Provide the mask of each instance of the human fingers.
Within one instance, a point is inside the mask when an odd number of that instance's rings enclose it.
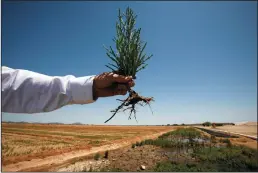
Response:
[[[118,84],[115,86],[103,88],[98,89],[97,92],[97,96],[100,97],[108,97],[118,95],[126,95],[127,91],[127,86],[124,84]]]
[[[131,81],[132,81],[133,77],[132,79],[132,76],[125,76],[112,73],[111,73],[107,75],[108,78],[114,82],[123,83],[127,83]]]
[[[115,92],[116,95],[125,95],[126,94],[128,90],[128,86],[125,84],[117,84],[117,88],[116,86],[114,93]]]

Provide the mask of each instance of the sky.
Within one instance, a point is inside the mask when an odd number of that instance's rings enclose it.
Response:
[[[146,53],[154,55],[148,62],[148,67],[137,74],[135,90],[143,96],[152,96],[156,100],[152,104],[153,115],[148,107],[137,107],[137,116],[138,124],[134,119],[128,120],[128,114],[119,113],[107,124],[128,125],[144,125],[184,123],[197,123],[206,121],[223,122],[257,121],[257,2],[149,2],[88,2],[84,1],[70,2],[2,2],[2,65],[18,69],[24,69],[52,76],[58,76],[73,75],[77,77],[99,74],[110,70],[104,66],[111,61],[107,56],[103,45],[115,47],[112,39],[116,33],[115,27],[119,7],[123,12],[129,5],[138,16],[135,24],[142,29],[142,39],[147,42]],[[2,121],[53,122],[71,123],[78,122],[89,124],[102,124],[112,115],[110,111],[118,106],[117,98],[124,99],[125,95],[106,98],[102,98],[91,104],[83,105],[70,105],[49,113],[27,114],[14,114],[2,113]]]

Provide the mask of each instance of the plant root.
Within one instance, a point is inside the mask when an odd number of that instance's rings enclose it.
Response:
[[[136,111],[135,107],[138,103],[140,106],[144,106],[148,105],[151,111],[152,111],[150,104],[151,101],[154,101],[153,97],[145,97],[141,96],[133,90],[131,89],[129,89],[129,95],[125,100],[117,99],[118,101],[122,102],[116,109],[111,111],[112,113],[113,111],[113,115],[107,120],[104,122],[106,123],[112,119],[119,111],[121,111],[125,112],[126,110],[130,110],[130,114],[128,118],[129,119],[131,119],[133,113],[136,121],[137,121],[136,116]],[[145,103],[145,105],[142,104]],[[152,113],[153,115],[153,112]]]

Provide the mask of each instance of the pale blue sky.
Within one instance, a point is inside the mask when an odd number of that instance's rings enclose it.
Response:
[[[74,75],[78,77],[87,75],[98,74],[108,70],[105,66],[110,61],[106,55],[102,44],[114,46],[112,39],[115,35],[115,25],[119,7],[124,11],[128,5],[138,14],[137,26],[142,28],[142,38],[148,42],[146,53],[155,55],[150,59],[148,68],[138,73],[135,90],[145,96],[152,96],[156,99],[152,106],[155,115],[152,115],[148,107],[139,107],[137,115],[139,124],[194,123],[208,121],[226,122],[231,121],[257,121],[257,2],[187,2],[182,2],[8,2],[2,2],[2,65],[17,68],[30,70],[52,76]],[[119,103],[114,100],[119,97],[100,99],[95,104],[68,106],[53,112],[30,115],[22,114],[2,114],[2,120],[9,121],[54,122],[62,122],[67,123],[80,122],[90,124],[101,124],[111,116],[110,110],[117,107]],[[108,124],[138,124],[133,120],[127,120],[128,115],[120,113]]]

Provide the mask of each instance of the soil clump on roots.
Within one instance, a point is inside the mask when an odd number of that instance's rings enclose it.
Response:
[[[144,97],[139,95],[138,93],[131,89],[129,89],[129,95],[125,100],[117,99],[118,101],[122,102],[116,109],[111,111],[112,113],[113,111],[113,115],[107,120],[104,122],[106,123],[112,119],[118,112],[122,111],[124,112],[128,110],[130,111],[130,115],[129,115],[128,119],[131,119],[133,114],[136,121],[137,121],[136,114],[136,110],[135,108],[137,104],[141,106],[146,106],[147,104],[150,108],[151,110],[150,102],[155,100],[152,98],[154,97]]]

